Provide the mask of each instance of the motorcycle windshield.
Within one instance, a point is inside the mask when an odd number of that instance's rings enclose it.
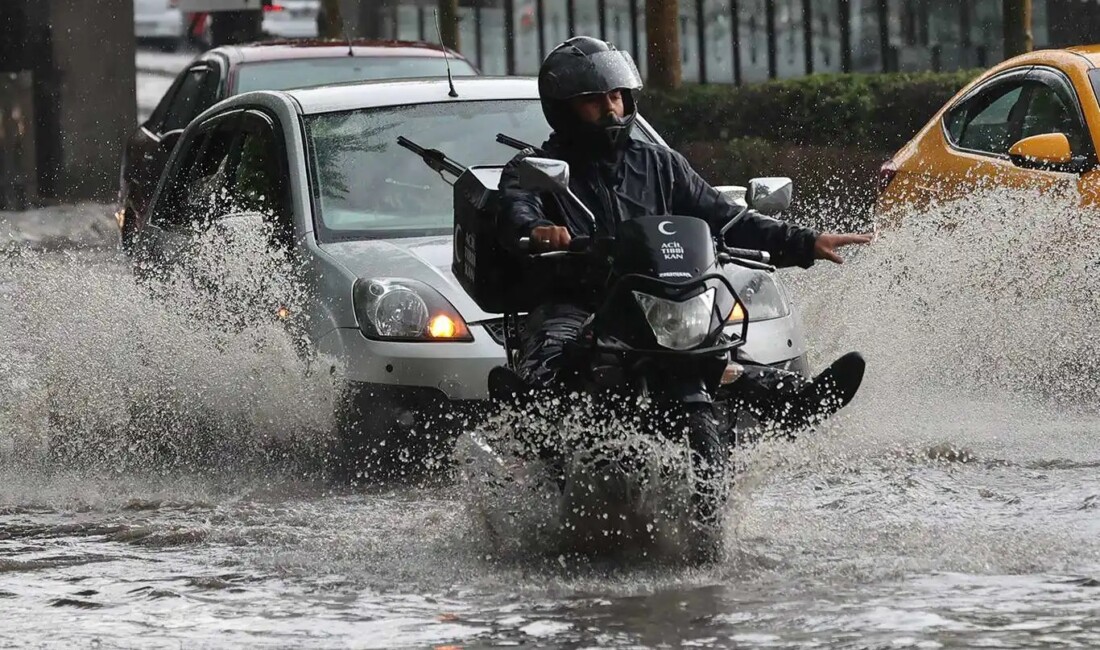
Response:
[[[709,223],[694,217],[664,216],[632,219],[619,224],[617,230],[614,272],[621,277],[628,274],[641,274],[671,282],[683,282],[711,271],[715,263],[714,248]]]

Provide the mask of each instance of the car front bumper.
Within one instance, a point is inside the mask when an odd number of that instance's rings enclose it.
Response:
[[[342,328],[334,330],[318,341],[317,352],[343,362],[343,377],[347,382],[434,389],[450,400],[485,400],[489,397],[487,384],[489,372],[495,367],[506,363],[503,349],[482,325],[470,324],[470,330],[474,337],[473,342],[399,342],[369,340],[356,328]]]

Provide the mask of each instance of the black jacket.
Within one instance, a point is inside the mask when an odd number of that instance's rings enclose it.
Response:
[[[643,216],[672,215],[697,217],[708,221],[716,233],[741,210],[700,177],[680,154],[660,145],[632,140],[615,160],[598,160],[576,148],[571,147],[555,134],[540,149],[523,151],[504,167],[500,183],[504,202],[503,217],[498,225],[502,244],[510,250],[536,226],[559,225],[567,227],[572,236],[614,235],[617,222]],[[726,232],[726,241],[730,246],[768,251],[776,266],[811,266],[814,260],[813,249],[818,232],[750,212],[744,215]],[[520,190],[515,164],[525,155],[538,155],[567,161],[570,166],[570,189],[597,217],[596,231],[586,215],[561,197]]]

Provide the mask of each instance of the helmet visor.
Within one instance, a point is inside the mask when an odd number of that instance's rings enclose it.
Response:
[[[619,50],[597,52],[587,56],[565,56],[555,63],[552,69],[546,71],[540,80],[540,94],[545,98],[561,100],[592,93],[605,93],[620,89],[639,90],[642,86],[641,76],[631,56],[626,52]]]

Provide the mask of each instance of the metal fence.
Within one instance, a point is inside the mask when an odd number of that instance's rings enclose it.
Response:
[[[708,83],[740,83],[797,76],[814,72],[865,72],[956,69],[993,64],[1002,58],[1001,0],[680,0],[680,40],[684,81]],[[470,0],[478,6],[460,6],[460,50],[488,74],[534,74],[546,51],[575,33],[599,36],[631,52],[645,74],[645,0]],[[408,0],[388,9],[385,20],[390,37],[437,42],[432,2]],[[1033,33],[1037,47],[1048,41],[1047,4],[1067,0],[1033,0]]]
[[[0,210],[24,210],[31,206],[37,195],[32,74],[28,72],[0,72]]]

